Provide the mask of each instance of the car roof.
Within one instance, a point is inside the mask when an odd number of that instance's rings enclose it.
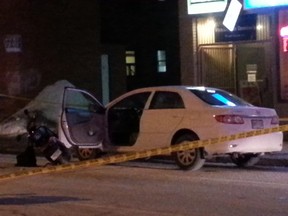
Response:
[[[117,97],[104,106],[107,107],[108,107],[118,101],[130,95],[131,95],[144,92],[163,91],[172,91],[176,92],[188,93],[188,91],[193,89],[206,90],[219,90],[216,88],[201,86],[197,86],[179,85],[171,85],[169,86],[156,86],[140,88],[129,91]],[[204,102],[202,100],[195,96],[195,98],[197,98],[202,102],[200,103]],[[190,96],[190,93],[189,94]]]
[[[212,89],[216,90],[217,88],[208,87],[202,86],[196,86],[180,85],[172,85],[168,86],[158,86],[148,87],[140,88],[130,91],[131,93],[134,92],[152,91],[166,90],[167,92],[168,90],[175,91],[184,90],[199,89],[203,90],[207,89],[214,90]]]

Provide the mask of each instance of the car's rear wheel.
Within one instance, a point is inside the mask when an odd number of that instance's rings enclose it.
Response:
[[[76,154],[78,158],[80,161],[93,159],[97,157],[99,157],[99,156],[101,152],[99,149],[95,148],[77,148],[76,150]]]
[[[260,159],[260,154],[248,153],[243,154],[239,153],[233,153],[232,155],[231,153],[231,158],[232,162],[238,166],[239,167],[250,167],[255,165]]]
[[[203,156],[203,149],[201,148],[197,148],[189,150],[173,152],[172,155],[176,163],[181,169],[188,170],[197,170],[201,168],[204,164],[205,163],[205,159]],[[173,144],[174,145],[178,144],[184,141],[193,141],[198,140],[198,137],[192,134],[186,134],[177,138]]]

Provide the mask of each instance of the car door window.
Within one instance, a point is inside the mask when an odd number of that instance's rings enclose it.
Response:
[[[94,98],[84,91],[79,90],[75,89],[66,89],[65,92],[63,105],[64,113],[66,117],[68,128],[66,133],[71,135],[69,137],[72,142],[77,144],[80,143],[98,143],[103,140],[104,130],[103,124],[105,110],[103,106]]]
[[[150,105],[149,109],[175,109],[184,108],[184,104],[182,98],[178,93],[174,92],[169,92],[159,91],[155,93]]]
[[[111,107],[108,112],[108,131],[109,137],[113,145],[124,145],[129,146],[134,145],[137,139],[140,127],[140,121],[142,114],[144,108],[150,94],[150,92],[146,92],[144,93],[140,93],[129,96],[123,99]]]

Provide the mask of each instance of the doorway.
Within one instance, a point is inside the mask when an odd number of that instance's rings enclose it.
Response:
[[[199,83],[202,85],[220,88],[228,91],[239,96],[254,105],[263,106],[272,106],[273,102],[272,98],[272,94],[268,87],[271,85],[271,76],[270,72],[271,64],[268,53],[269,47],[269,43],[248,43],[246,44],[211,45],[204,45],[199,47]]]

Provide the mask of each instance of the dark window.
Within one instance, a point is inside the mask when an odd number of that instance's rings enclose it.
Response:
[[[143,110],[150,94],[150,92],[144,92],[146,93],[141,93],[129,96],[125,98],[112,107],[112,109],[128,109],[135,108]]]
[[[166,51],[164,50],[158,50],[157,53],[158,70],[158,72],[165,72],[167,71],[166,64]]]
[[[184,104],[182,99],[180,95],[178,93],[174,92],[156,92],[152,100],[150,107],[150,109],[173,109],[184,108]]]
[[[136,70],[136,62],[135,51],[126,51],[126,60],[125,58],[126,62],[126,75],[129,76],[135,76]]]
[[[75,89],[70,89],[72,90],[67,89],[65,92],[65,98],[64,105],[66,109],[72,109],[77,110],[80,112],[85,111],[93,113],[103,113],[104,111],[104,109],[102,105],[97,101],[84,91]]]

